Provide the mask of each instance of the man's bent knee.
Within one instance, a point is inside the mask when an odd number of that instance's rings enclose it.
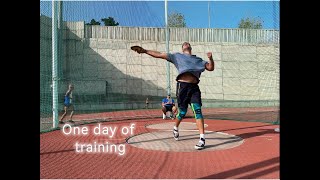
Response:
[[[198,103],[191,103],[191,105],[193,112],[195,116],[196,121],[197,120],[199,120],[203,119],[203,117],[201,109],[201,105]]]
[[[178,120],[182,120],[185,116],[187,112],[187,108],[179,108],[179,110],[177,116],[176,116]]]

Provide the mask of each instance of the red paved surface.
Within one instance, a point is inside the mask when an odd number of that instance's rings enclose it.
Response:
[[[254,108],[202,108],[202,112],[205,117],[211,119],[221,119],[219,118],[231,120],[233,119],[240,120],[255,121],[272,122],[276,120],[279,114],[279,107],[258,107]],[[139,110],[119,111],[98,113],[84,114],[77,114],[77,111],[73,117],[73,120],[81,120],[86,121],[97,120],[109,120],[142,119],[159,117],[163,117],[162,116],[161,110],[157,109],[151,109],[147,110]],[[186,117],[193,117],[193,114],[189,107],[187,112]],[[69,120],[69,114],[63,119],[65,120]],[[48,119],[51,124],[52,119]]]
[[[103,153],[95,154],[76,154],[74,147],[75,142],[89,143],[98,142],[105,142],[106,139],[110,143],[125,143],[125,137],[119,133],[111,140],[102,136],[98,137],[91,134],[87,136],[64,136],[61,131],[56,131],[40,134],[40,176],[42,179],[61,178],[65,179],[86,178],[103,178],[107,179],[118,178],[131,178],[129,179],[143,178],[147,179],[152,178],[172,179],[177,178],[199,178],[222,179],[226,178],[233,179],[239,178],[244,179],[258,178],[265,179],[274,178],[279,179],[279,133],[274,132],[274,128],[280,126],[257,122],[245,122],[225,120],[206,120],[205,123],[208,124],[207,130],[224,132],[242,137],[246,141],[241,145],[231,149],[214,151],[184,152],[171,152],[146,150],[134,147],[126,144],[126,153],[123,157],[116,154],[107,154]],[[149,118],[141,120],[132,120],[109,122],[101,123],[104,125],[114,125],[120,127],[135,122],[136,124],[135,134],[158,130],[144,128],[148,124],[168,122],[172,120],[164,120],[157,118]],[[184,119],[184,122],[194,122],[194,119]],[[96,124],[85,125],[92,128]]]

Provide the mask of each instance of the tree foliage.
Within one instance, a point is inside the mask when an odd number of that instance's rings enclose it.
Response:
[[[186,27],[185,19],[183,14],[176,12],[171,13],[168,17],[168,26],[171,27]]]
[[[239,25],[238,26],[239,28],[250,29],[262,29],[263,25],[262,26],[263,21],[259,18],[242,18],[240,21]]]

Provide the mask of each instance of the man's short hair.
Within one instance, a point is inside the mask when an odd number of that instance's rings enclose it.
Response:
[[[184,42],[182,45],[182,49],[184,45],[189,45],[191,47],[190,43],[188,42]]]

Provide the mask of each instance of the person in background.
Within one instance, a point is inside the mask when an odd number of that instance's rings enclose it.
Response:
[[[149,101],[148,97],[147,96],[145,103],[145,105],[146,103],[145,108],[148,109]]]
[[[72,93],[74,89],[74,86],[71,84],[69,84],[68,89],[64,97],[64,113],[61,117],[60,121],[59,122],[60,124],[64,124],[63,119],[66,115],[68,111],[71,111],[70,115],[70,119],[69,122],[73,123],[72,117],[74,113],[74,106],[72,102]]]
[[[170,94],[168,95],[167,96],[167,97],[162,100],[162,105],[163,119],[166,119],[166,114],[168,111],[171,112],[170,118],[173,118],[174,117],[177,110],[175,106],[174,99],[172,99]]]

